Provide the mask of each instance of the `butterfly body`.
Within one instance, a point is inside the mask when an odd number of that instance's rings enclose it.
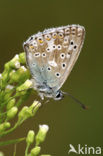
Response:
[[[33,80],[32,80],[34,85],[33,88],[35,88],[38,92],[42,99],[44,99],[44,97],[52,98],[56,100],[58,100],[62,99],[63,95],[63,94],[60,90],[60,89],[66,80],[70,73],[79,55],[84,41],[85,31],[84,27],[83,27],[79,25],[70,25],[66,26],[48,29],[31,36],[23,45],[26,53],[26,58],[27,64],[32,76]]]

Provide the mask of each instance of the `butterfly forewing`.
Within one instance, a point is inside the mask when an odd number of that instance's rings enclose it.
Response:
[[[46,29],[43,33],[39,33],[30,37],[24,44],[24,46],[27,45],[29,46],[25,48],[27,60],[28,65],[34,79],[35,79],[36,83],[40,83],[38,84],[41,85],[45,82],[49,87],[54,88],[56,90],[60,89],[70,73],[79,55],[81,48],[83,44],[85,32],[84,27],[82,27],[78,25],[69,25],[69,26],[54,28],[50,29]]]

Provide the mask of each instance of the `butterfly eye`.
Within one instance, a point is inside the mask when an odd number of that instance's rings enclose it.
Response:
[[[60,54],[61,59],[64,59],[65,58],[65,54],[63,53]]]
[[[66,28],[65,30],[65,34],[70,34],[70,28]]]
[[[60,77],[60,73],[58,72],[54,74],[57,75],[55,76],[59,78]]]
[[[60,96],[61,96],[59,92],[56,94],[56,98],[60,98]]]
[[[53,33],[52,37],[55,39],[57,38],[57,33]]]
[[[45,35],[45,39],[49,41],[51,39],[51,35],[47,34],[49,35]]]
[[[43,38],[42,37],[38,37],[37,41],[40,43],[43,43]]]

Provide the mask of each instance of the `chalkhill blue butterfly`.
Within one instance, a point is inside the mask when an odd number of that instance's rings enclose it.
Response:
[[[38,33],[33,35],[23,44],[24,50],[26,53],[26,57],[27,65],[31,73],[33,80],[33,88],[35,88],[38,92],[42,100],[45,97],[52,98],[56,100],[58,100],[62,99],[65,93],[60,90],[60,89],[66,80],[70,73],[80,53],[81,49],[83,45],[85,34],[85,30],[83,26],[77,25],[66,25],[68,26],[64,26],[55,28],[46,29],[42,32],[38,32]],[[68,93],[69,97],[70,96],[76,101],[81,104],[82,108],[84,105],[70,94]]]

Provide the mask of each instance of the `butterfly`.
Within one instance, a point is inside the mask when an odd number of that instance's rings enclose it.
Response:
[[[63,26],[54,28],[46,29],[42,32],[38,32],[38,33],[33,35],[23,44],[24,50],[26,53],[26,59],[27,65],[31,73],[32,77],[33,84],[33,88],[37,90],[37,91],[43,101],[44,97],[52,98],[55,100],[59,100],[63,98],[63,94],[65,94],[59,89],[61,88],[68,77],[80,53],[81,49],[82,48],[85,36],[85,29],[83,26],[77,25],[66,25],[68,26]]]

